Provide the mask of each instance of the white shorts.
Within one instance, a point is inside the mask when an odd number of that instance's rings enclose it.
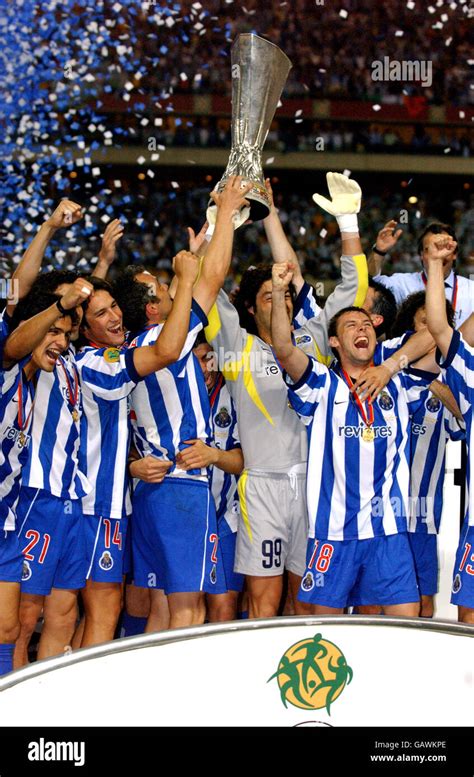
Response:
[[[238,481],[238,488],[240,503],[240,510],[234,571],[243,574],[255,576],[270,576],[281,575],[285,569],[301,576],[305,573],[306,562],[306,552],[308,533],[308,522],[306,498],[306,472],[286,473],[266,473],[244,470]]]

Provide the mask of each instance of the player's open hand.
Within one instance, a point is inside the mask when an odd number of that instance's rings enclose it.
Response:
[[[189,251],[194,254],[201,256],[204,254],[203,248],[206,248],[203,244],[207,243],[206,239],[206,235],[207,231],[209,225],[207,219],[197,234],[195,234],[194,230],[190,227],[187,228],[189,244]]]
[[[397,222],[392,219],[386,223],[382,229],[378,233],[375,243],[376,248],[380,251],[386,253],[394,247],[403,233],[402,228],[394,232]]]
[[[372,366],[363,371],[353,386],[351,390],[356,393],[362,401],[368,400],[372,401],[376,399],[380,392],[389,382],[393,374],[387,366],[383,364],[377,366]]]
[[[313,200],[324,210],[334,216],[346,214],[355,214],[360,211],[362,194],[359,184],[354,180],[349,178],[343,174],[328,172],[326,178],[331,200],[328,199],[319,194],[313,194]]]
[[[101,247],[99,254],[99,261],[109,266],[112,264],[116,256],[116,245],[123,235],[124,231],[124,227],[121,223],[119,219],[113,219],[108,225],[103,235]]]

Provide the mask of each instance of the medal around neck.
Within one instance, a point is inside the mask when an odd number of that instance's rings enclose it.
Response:
[[[231,126],[232,146],[227,167],[221,180],[216,187],[216,192],[222,192],[229,177],[240,174],[246,182],[252,182],[252,188],[245,196],[251,203],[250,208],[243,208],[234,220],[234,225],[236,229],[249,218],[254,222],[263,219],[269,214],[271,205],[269,196],[266,190],[261,158],[262,150],[292,63],[286,55],[274,44],[254,34],[246,33],[238,36],[231,48],[232,96],[232,115]],[[211,200],[207,210],[207,218],[210,224],[215,223],[217,207]]]

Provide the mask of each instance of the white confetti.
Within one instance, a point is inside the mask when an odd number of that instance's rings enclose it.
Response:
[[[410,0],[407,2],[407,6],[406,6],[409,10],[413,10],[415,7],[415,3]]]
[[[144,156],[139,156],[137,159],[137,163],[141,165],[143,165],[144,164],[146,160]]]
[[[377,112],[381,110],[381,106],[378,104],[374,104],[372,107],[373,111]]]
[[[122,186],[121,180],[117,179],[113,181],[115,188],[121,188]]]
[[[158,161],[160,157],[160,154],[154,153],[151,156],[151,161]]]
[[[449,37],[445,42],[445,46],[449,46],[450,45],[452,41],[452,37]]]
[[[154,126],[162,126],[163,122],[163,119],[161,118],[155,118],[154,122]]]
[[[186,81],[188,80],[188,76],[183,72],[181,72],[180,75],[180,80],[182,81]]]
[[[151,170],[147,170],[147,174],[150,178],[154,178],[155,177],[155,173]]]
[[[459,111],[459,118],[464,119],[465,117],[465,112],[463,111]]]
[[[449,16],[445,13],[441,15],[441,21],[445,23],[449,20]]]
[[[179,183],[178,183],[175,181],[171,181],[171,184],[172,188],[176,189],[179,188]]]
[[[395,36],[398,37],[402,37],[404,35],[404,31],[402,30],[398,30],[395,32]]]
[[[265,163],[267,165],[272,164],[274,161],[275,157],[271,157],[267,159]]]
[[[302,112],[303,112],[302,109],[298,109],[295,113],[295,117],[301,116]]]
[[[323,228],[319,233],[319,235],[323,238],[325,238],[327,234],[327,230]]]
[[[339,16],[344,19],[348,17],[348,13],[347,10],[343,9],[341,9],[339,13]]]
[[[451,152],[451,148],[445,148],[444,151],[445,154],[447,154]]]
[[[109,215],[105,214],[101,216],[101,221],[105,223],[106,223],[110,222],[111,219]]]
[[[299,232],[301,235],[305,235],[306,234],[306,230],[305,227],[301,226],[299,228]]]
[[[92,168],[92,175],[96,176],[100,175],[100,167],[96,167]]]
[[[343,171],[343,175],[347,176],[345,177],[350,177],[351,173],[351,170],[347,169],[344,169]]]

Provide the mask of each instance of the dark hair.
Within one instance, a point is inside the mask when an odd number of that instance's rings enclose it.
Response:
[[[448,233],[458,244],[458,240],[455,233],[454,228],[447,224],[442,223],[438,222],[432,222],[427,226],[419,236],[417,246],[419,254],[421,255],[423,250],[423,243],[424,237],[428,234],[437,234]],[[457,253],[457,247],[454,252]]]
[[[268,263],[262,263],[255,266],[250,266],[243,274],[241,279],[240,286],[234,297],[233,303],[237,310],[239,315],[240,326],[245,329],[249,334],[258,335],[258,331],[255,321],[254,315],[249,312],[249,308],[253,307],[255,309],[257,295],[262,285],[267,281],[272,279],[272,269],[273,265]],[[290,292],[294,302],[296,296],[294,288],[290,285]]]
[[[113,295],[122,310],[124,326],[134,335],[142,332],[148,323],[148,319],[146,311],[146,305],[151,302],[158,300],[151,292],[149,287],[146,283],[135,280],[136,275],[146,271],[144,265],[130,265],[123,270],[117,277],[114,282],[113,291]]]
[[[209,345],[209,344],[206,338],[203,330],[200,330],[195,340],[193,345],[193,349],[201,345]]]
[[[34,283],[33,288],[37,288],[43,292],[55,292],[58,287],[63,284],[72,284],[79,276],[78,272],[67,270],[54,270],[39,274]]]
[[[62,298],[58,295],[44,291],[40,288],[33,287],[30,291],[16,306],[11,320],[10,331],[13,331],[22,322],[42,312]],[[71,309],[67,314],[71,319],[73,325],[78,324],[78,317],[75,309]],[[62,317],[58,309],[58,318]]]
[[[414,331],[414,320],[416,312],[426,304],[426,293],[421,291],[410,295],[406,298],[400,306],[397,316],[390,331],[390,337],[399,337],[409,331]],[[446,299],[446,313],[449,325],[454,328],[454,311],[450,302]]]
[[[363,308],[355,306],[348,306],[338,311],[330,320],[328,326],[328,338],[337,337],[337,326],[338,322],[342,315],[350,312],[354,312],[363,313],[370,321],[372,324],[372,320],[370,314]]]
[[[397,306],[395,297],[391,290],[387,288],[382,284],[369,276],[369,287],[374,289],[375,292],[373,306],[370,312],[382,316],[383,320],[381,324],[375,327],[377,338],[391,330],[397,314]]]
[[[111,284],[104,280],[93,276],[80,276],[83,277],[93,286],[94,292],[99,291],[107,291],[111,296],[115,298],[113,290]],[[83,316],[81,324],[81,330],[88,326],[88,323],[86,318],[86,314],[91,298],[92,297],[88,297],[82,302]]]

